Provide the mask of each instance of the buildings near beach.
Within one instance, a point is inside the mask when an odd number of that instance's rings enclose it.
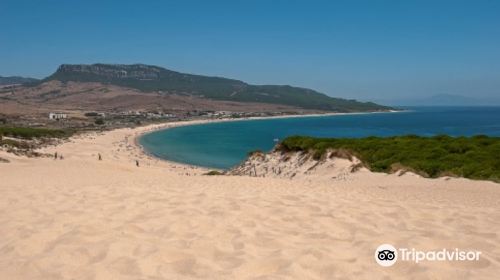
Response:
[[[67,118],[67,114],[65,113],[56,112],[53,112],[49,113],[49,119],[52,120],[56,120],[65,119]]]

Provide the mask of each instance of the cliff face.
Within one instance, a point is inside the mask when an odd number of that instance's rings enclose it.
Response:
[[[127,79],[152,80],[156,80],[160,79],[160,73],[161,69],[157,67],[144,65],[140,64],[130,65],[106,65],[102,64],[84,65],[80,64],[76,65],[64,64],[58,68],[56,73],[58,73],[62,75],[67,74],[75,74],[79,73],[84,74],[90,74],[103,77],[110,79]]]
[[[321,159],[315,159],[312,154],[305,152],[283,152],[275,150],[270,153],[266,154],[258,152],[254,153],[243,163],[227,172],[228,175],[242,175],[258,177],[295,178],[301,178],[306,179],[310,176],[317,178],[344,180],[349,178],[350,174],[357,172],[370,172],[363,165],[360,160],[343,151],[336,151],[330,150]]]

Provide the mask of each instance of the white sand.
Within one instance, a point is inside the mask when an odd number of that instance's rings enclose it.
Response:
[[[147,157],[134,144],[134,137],[154,126],[135,129],[123,129],[73,138],[70,142],[43,150],[48,153],[59,152],[65,160],[19,158],[0,152],[0,157],[9,159],[11,163],[0,163],[0,279],[498,279],[500,272],[500,184],[462,179],[424,179],[412,174],[401,176],[362,172],[335,180],[260,178],[237,176],[200,176],[206,170],[160,161]],[[374,260],[374,249],[382,243],[422,250],[455,249],[479,250],[483,254],[478,262],[399,262],[388,268],[379,267]],[[97,161],[97,153],[101,153],[103,160]],[[134,166],[137,158],[141,167]]]

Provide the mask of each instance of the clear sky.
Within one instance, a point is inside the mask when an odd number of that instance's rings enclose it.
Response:
[[[450,94],[495,99],[500,96],[500,1],[388,0],[344,1],[244,0],[218,1],[154,1],[0,0],[0,76],[21,75],[41,78],[51,74],[61,63],[142,63],[158,65],[177,71],[234,78],[257,84],[288,84],[316,89],[329,95],[367,100],[400,99],[439,94]]]

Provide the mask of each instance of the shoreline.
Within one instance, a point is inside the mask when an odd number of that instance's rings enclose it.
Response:
[[[139,128],[149,128],[144,130],[134,137],[134,143],[138,149],[147,156],[153,159],[157,159],[172,164],[193,168],[197,168],[206,171],[214,170],[221,171],[225,169],[211,168],[174,161],[155,156],[155,155],[147,151],[140,143],[140,138],[148,134],[163,130],[179,127],[195,125],[201,125],[211,123],[246,121],[274,119],[278,119],[318,117],[338,116],[347,115],[361,115],[368,114],[391,113],[397,113],[404,112],[407,110],[388,110],[390,111],[370,112],[337,113],[325,113],[297,115],[286,115],[263,117],[234,118],[224,119],[215,119],[193,120],[173,122],[169,122],[158,124],[147,125]]]

